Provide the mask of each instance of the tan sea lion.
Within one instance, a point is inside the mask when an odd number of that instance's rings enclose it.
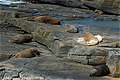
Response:
[[[61,24],[60,20],[58,20],[49,16],[36,16],[32,17],[33,21],[37,21],[43,23],[49,23],[53,25],[60,25]]]
[[[38,49],[34,48],[28,48],[30,49],[26,49],[17,53],[16,52],[15,58],[31,58],[36,56],[40,56],[40,52],[41,53]]]
[[[12,37],[9,41],[9,42],[14,43],[18,43],[18,44],[31,42],[32,40],[32,35],[30,34],[19,34],[17,35]]]
[[[88,45],[95,45],[99,43],[99,41],[94,35],[90,33],[86,33],[84,36],[77,39],[77,42],[81,44]]]

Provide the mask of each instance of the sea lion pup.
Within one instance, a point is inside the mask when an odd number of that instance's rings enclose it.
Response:
[[[90,74],[91,77],[96,76],[96,77],[105,76],[111,73],[110,72],[110,71],[107,65],[106,64],[102,64],[102,65],[95,66],[92,68],[96,69]]]
[[[36,16],[32,17],[33,21],[37,21],[43,23],[49,23],[53,25],[60,25],[61,24],[60,20],[58,20],[49,16]]]
[[[40,56],[40,52],[41,53],[38,49],[34,48],[30,48],[26,49],[17,53],[16,52],[15,58],[31,58],[36,56]]]
[[[23,43],[27,43],[32,41],[32,35],[30,34],[19,34],[17,35],[12,37],[9,41],[9,42],[14,43],[22,44]]]

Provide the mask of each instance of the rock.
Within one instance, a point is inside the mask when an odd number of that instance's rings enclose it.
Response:
[[[24,1],[26,1],[34,3],[42,3],[55,4],[69,7],[73,7],[84,8],[88,8],[84,6],[80,0],[28,0],[30,1],[26,0]]]
[[[115,42],[103,43],[102,43],[97,46],[102,47],[115,48],[120,48],[120,41],[115,41]]]
[[[14,43],[22,44],[23,43],[27,43],[32,41],[32,35],[30,34],[19,34],[17,35],[12,37],[9,41],[9,42]]]
[[[93,67],[97,70],[92,71],[94,72],[90,74],[91,77],[95,76],[99,77],[97,76],[101,77],[99,76],[105,76],[109,74],[110,74],[110,72],[108,66],[106,64],[102,64],[102,65],[95,66]]]
[[[119,21],[119,18],[117,16],[113,15],[101,15],[94,18],[94,19],[98,21],[104,21],[102,20],[109,21]]]
[[[30,49],[26,49],[17,53],[16,52],[15,58],[31,58],[36,56],[40,56],[40,52],[41,53],[38,49],[32,48],[28,48]]]
[[[0,62],[3,61],[7,60],[12,56],[10,54],[0,53]]]
[[[120,78],[120,50],[119,49],[117,50],[113,50],[109,51],[108,59],[107,60],[107,64],[113,77]]]
[[[6,65],[6,67],[3,66],[2,69],[3,69],[0,73],[4,73],[5,71],[6,77],[3,76],[2,78],[4,79],[7,78],[13,78],[13,79],[15,78],[26,79],[28,78],[33,79],[42,77],[47,80],[47,79],[51,80],[62,79],[60,80],[70,79],[68,80],[73,79],[89,79],[90,71],[94,69],[92,66],[88,65],[84,65],[77,63],[66,60],[59,58],[57,58],[53,56],[41,56],[43,57],[38,57],[26,59],[13,59],[6,61],[2,63],[0,63]],[[11,67],[7,66],[7,64],[12,65],[14,65],[14,67]],[[15,76],[18,75],[17,77],[12,77]]]
[[[65,32],[74,33],[79,33],[79,32],[78,28],[73,25],[66,24],[64,27],[65,27]]]
[[[15,12],[13,12],[5,10],[0,10],[0,18],[9,18],[7,17],[11,18],[15,17]]]
[[[34,21],[42,23],[48,23],[54,25],[60,25],[61,23],[61,21],[56,19],[49,16],[35,16],[30,19],[33,21]]]
[[[27,13],[24,11],[21,12],[16,10],[17,11],[13,10],[9,11],[11,10],[0,10],[0,18],[19,18],[31,16],[33,15],[31,13]],[[32,12],[32,11],[31,10],[31,12]]]
[[[98,44],[99,42],[97,37],[94,37],[94,35],[90,33],[86,33],[83,37],[77,39],[77,42],[84,45],[89,45],[89,46]]]
[[[89,47],[81,45],[82,46],[78,45],[80,46],[77,46],[73,48],[70,49],[68,53],[68,59],[78,62],[82,63],[83,64],[93,65],[97,65],[106,63],[107,59],[106,61],[107,57],[108,51],[102,48],[93,47]]]
[[[119,0],[100,0],[88,1],[84,0],[86,1],[83,1],[84,5],[90,8],[91,9],[99,9],[106,13],[111,14],[119,15],[120,14],[119,10],[120,10],[119,8],[120,2]]]
[[[106,60],[106,56],[90,56],[88,64],[91,65],[98,65],[105,64],[107,59]]]

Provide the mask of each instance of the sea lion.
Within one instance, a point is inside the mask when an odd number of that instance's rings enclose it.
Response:
[[[99,41],[98,40],[94,35],[90,33],[86,33],[84,36],[77,39],[77,42],[81,44],[88,45],[94,45],[98,44]]]
[[[103,37],[100,35],[95,35],[94,37],[94,35],[90,33],[86,33],[83,37],[77,38],[77,42],[81,44],[87,45],[91,46],[89,45],[96,45],[102,41],[103,41]]]
[[[105,76],[111,73],[110,72],[110,71],[107,65],[105,64],[101,64],[103,65],[99,65],[92,67],[95,69],[90,75],[91,77],[95,76],[99,77],[100,76]]]
[[[34,48],[30,48],[26,49],[17,53],[16,52],[15,58],[31,58],[36,56],[40,56],[40,52],[41,53],[38,49]]]
[[[9,42],[14,43],[22,44],[23,43],[27,43],[32,41],[32,35],[30,34],[19,34],[17,35],[12,37],[9,41]]]
[[[36,16],[32,17],[33,21],[37,21],[43,23],[49,23],[53,25],[60,25],[61,24],[60,20],[58,20],[49,16]]]

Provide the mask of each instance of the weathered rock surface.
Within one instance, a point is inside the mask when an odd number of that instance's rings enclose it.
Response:
[[[101,47],[105,47],[114,48],[120,48],[120,41],[117,41],[113,42],[109,43],[111,42],[108,43],[100,44],[97,46]]]
[[[55,4],[64,6],[71,7],[84,8],[88,8],[84,6],[80,0],[24,0],[26,1],[34,3],[42,3]]]
[[[30,34],[19,34],[17,35],[12,37],[9,41],[9,42],[14,43],[22,44],[23,43],[28,43],[32,41],[32,35]]]
[[[13,78],[32,78],[36,79],[34,78],[44,77],[45,79],[46,80],[51,79],[49,80],[58,79],[72,79],[76,80],[80,78],[78,77],[81,77],[81,79],[89,79],[89,75],[91,71],[93,68],[91,66],[79,64],[80,63],[75,63],[68,61],[58,58],[57,58],[50,56],[49,57],[44,56],[42,57],[41,57],[37,58],[39,57],[28,59],[13,59],[3,62],[0,64],[1,74],[0,74],[2,79],[9,78],[9,79],[11,78],[15,79]]]
[[[108,59],[107,60],[107,64],[113,77],[115,77],[120,78],[120,49],[116,50],[113,50],[109,51]]]
[[[93,0],[93,1],[87,1],[87,0],[82,1],[84,2],[85,5],[88,6],[89,8],[99,9],[102,10],[103,12],[109,13],[109,14],[116,14],[116,15],[120,15],[120,6],[119,5],[120,5],[120,1],[119,0]],[[85,1],[85,2],[84,1]],[[87,2],[86,1],[87,1]]]
[[[118,21],[119,19],[119,17],[114,15],[101,15],[94,18],[94,19],[98,21],[104,21],[102,20],[107,21]]]
[[[68,58],[74,61],[79,62],[83,64],[95,65],[102,64],[106,63],[106,62],[108,51],[102,48],[92,47],[80,46],[79,46],[72,48],[68,53]]]

